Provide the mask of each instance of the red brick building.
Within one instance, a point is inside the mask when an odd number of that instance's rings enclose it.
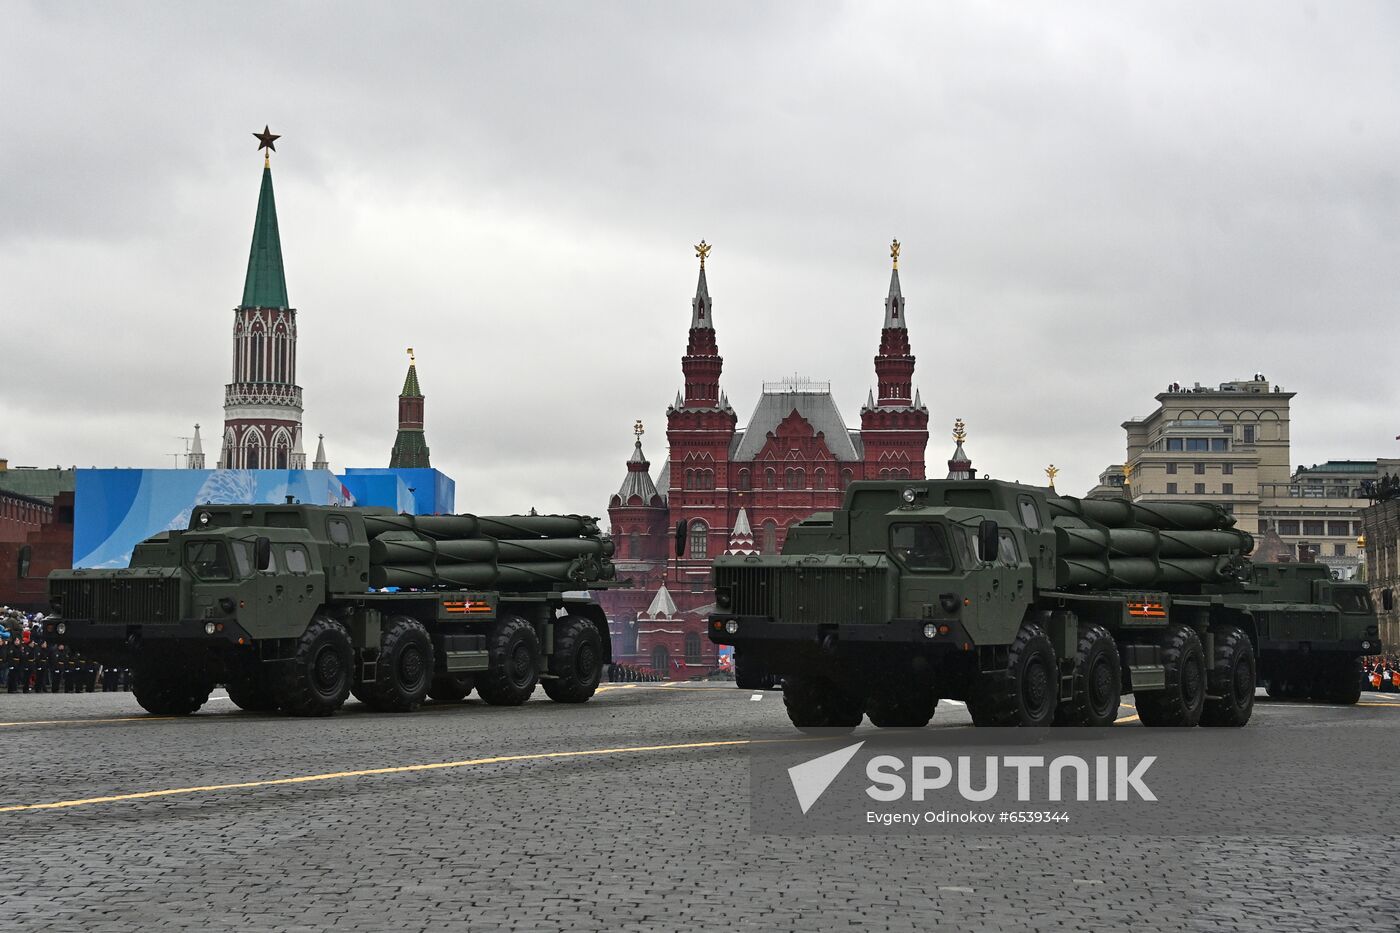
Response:
[[[827,384],[800,380],[765,384],[753,413],[743,429],[720,384],[723,367],[706,279],[704,243],[686,351],[681,363],[685,386],[667,412],[668,459],[654,482],[642,445],[640,425],[624,483],[608,504],[619,575],[634,580],[635,589],[607,591],[601,598],[613,622],[615,655],[622,661],[678,679],[704,675],[717,667],[717,648],[705,638],[705,615],[713,604],[709,573],[712,560],[721,553],[778,553],[790,527],[814,512],[838,507],[847,484],[856,479],[925,477],[928,413],[913,385],[915,358],[910,348],[898,271],[898,243],[892,247],[894,262],[874,369],[878,390],[870,393],[857,430],[847,427]],[[689,522],[687,555],[674,559],[672,531],[681,520]]]
[[[0,539],[0,604],[30,611],[48,610],[47,577],[51,570],[71,568],[72,560],[74,520],[73,491],[59,492],[51,504],[41,499],[28,499],[45,506],[45,518],[41,525],[26,527],[23,537],[16,539]],[[0,492],[0,503],[17,496],[12,493]]]

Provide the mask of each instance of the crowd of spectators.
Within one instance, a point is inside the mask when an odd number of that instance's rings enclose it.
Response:
[[[42,623],[45,617],[42,613],[31,614],[0,606],[0,690],[12,694],[113,691],[131,689],[128,669],[105,666],[58,641],[49,641],[43,633]]]

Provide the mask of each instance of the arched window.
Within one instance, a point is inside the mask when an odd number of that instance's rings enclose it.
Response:
[[[32,552],[30,545],[25,545],[20,547],[18,551],[17,570],[17,575],[19,579],[25,579],[29,577],[31,564]]]
[[[776,488],[776,473],[774,469],[768,468],[765,473],[765,488],[771,490]]]
[[[1382,590],[1381,595],[1382,609],[1386,611],[1390,611],[1394,609],[1394,597],[1391,589],[1389,588]]]
[[[746,491],[750,489],[750,474],[748,469],[741,469],[738,474],[738,489]]]
[[[816,468],[814,475],[814,487],[819,490],[824,490],[827,488],[826,481],[826,471],[822,468]]]
[[[777,526],[774,520],[769,519],[763,522],[762,528],[761,547],[761,553],[765,555],[773,555],[777,553]]]
[[[689,632],[685,638],[685,653],[686,663],[691,664],[699,664],[701,660],[701,640],[699,634],[695,632]]]
[[[652,661],[652,669],[654,673],[665,675],[669,673],[669,655],[665,647],[659,645],[653,649],[651,657]]]
[[[845,489],[852,480],[852,471],[849,469],[843,469],[841,473],[841,488]]]
[[[705,522],[700,519],[692,523],[690,529],[689,552],[687,556],[696,559],[705,559],[708,555],[708,528]]]
[[[789,481],[789,488],[798,489],[806,489],[805,469],[798,468],[793,471],[793,477]]]
[[[640,540],[638,532],[632,530],[627,537],[628,556],[634,558],[640,557]]]

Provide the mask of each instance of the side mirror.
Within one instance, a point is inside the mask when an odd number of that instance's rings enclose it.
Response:
[[[677,522],[675,533],[675,554],[677,558],[682,558],[685,554],[689,529],[689,521],[684,519]]]
[[[993,520],[982,520],[978,529],[978,543],[980,556],[983,561],[990,562],[997,560],[999,550],[999,525]]]
[[[255,540],[254,549],[254,562],[255,568],[259,571],[265,571],[270,568],[272,557],[271,543],[269,538],[265,537],[259,537]]]

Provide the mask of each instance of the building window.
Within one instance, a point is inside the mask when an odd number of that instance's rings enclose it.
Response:
[[[1186,451],[1205,451],[1209,450],[1209,438],[1186,438]]]
[[[652,673],[665,674],[669,673],[669,656],[665,646],[656,646],[652,652]]]
[[[1175,475],[1177,472],[1177,464],[1174,462],[1170,462],[1166,464],[1166,473],[1168,474]]]
[[[1214,452],[1224,452],[1228,450],[1228,439],[1224,438],[1210,438],[1210,449]]]
[[[687,664],[699,664],[701,659],[701,640],[698,633],[691,632],[685,636],[685,656]]]
[[[817,490],[824,490],[827,488],[826,481],[826,471],[822,468],[816,468],[814,475],[814,485]]]
[[[1234,491],[1232,483],[1222,483],[1221,493],[1227,495],[1232,495]]]
[[[1166,486],[1166,493],[1171,495],[1177,494],[1178,489],[1176,483],[1167,483]]]
[[[773,555],[777,553],[776,532],[777,529],[776,522],[770,519],[765,521],[762,526],[761,547],[762,554],[767,555]]]
[[[1198,462],[1194,464],[1194,473],[1197,475],[1204,475],[1206,471],[1205,468],[1205,464],[1202,462]]]
[[[702,521],[696,521],[691,526],[689,534],[689,556],[693,559],[703,559],[708,557],[708,526]]]
[[[20,547],[18,551],[17,568],[17,575],[19,579],[25,579],[29,577],[32,557],[32,551],[30,545],[25,545]],[[18,637],[18,630],[14,634]]]
[[[776,473],[774,469],[770,468],[765,471],[765,488],[771,490],[776,488]]]
[[[1293,535],[1295,536],[1299,534],[1299,522],[1296,520],[1279,520],[1277,530],[1280,535]]]
[[[638,532],[633,531],[628,534],[627,543],[629,557],[636,558],[642,556],[640,552],[640,538]]]
[[[1320,520],[1306,520],[1302,522],[1302,534],[1309,536],[1322,536],[1324,533],[1324,522]]]
[[[1346,544],[1333,544],[1333,556],[1338,557],[1346,557]]]
[[[1269,530],[1269,522],[1265,519],[1260,519],[1258,523],[1258,531],[1260,535],[1267,533]]]
[[[1350,533],[1350,522],[1344,521],[1327,521],[1327,534],[1330,536],[1348,536]]]
[[[794,468],[785,470],[785,488],[790,489],[805,489],[805,471],[798,468]]]
[[[1195,483],[1194,486],[1194,493],[1197,495],[1204,495],[1206,491],[1205,483]]]
[[[1224,463],[1221,465],[1222,473],[1226,475],[1233,475],[1233,464],[1229,463]]]
[[[750,482],[750,472],[746,469],[739,470],[738,479],[738,489],[746,491],[751,488]]]
[[[1254,444],[1256,439],[1256,427],[1253,425],[1245,425],[1243,428],[1243,442],[1246,444]]]
[[[1393,593],[1391,589],[1387,588],[1382,591],[1381,598],[1382,608],[1387,611],[1394,610],[1394,604]]]
[[[1184,448],[1183,439],[1179,438],[1168,438],[1166,441],[1166,450],[1171,451],[1182,451]]]

